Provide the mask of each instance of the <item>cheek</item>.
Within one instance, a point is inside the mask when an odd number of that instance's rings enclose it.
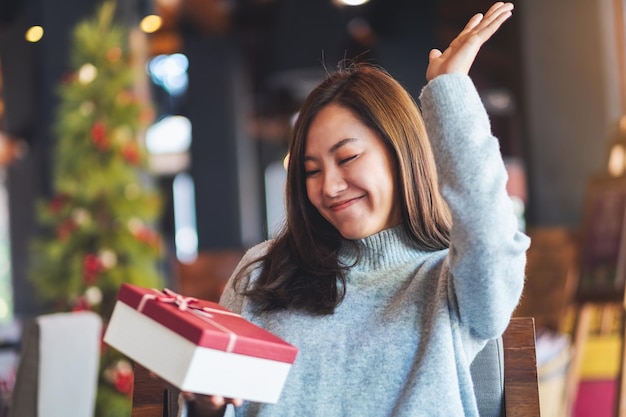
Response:
[[[398,196],[399,188],[399,184],[395,170],[393,166],[387,164],[387,168],[384,173],[382,172],[380,173],[381,177],[381,183],[382,192],[385,194],[386,198],[392,200],[388,203],[395,204]]]

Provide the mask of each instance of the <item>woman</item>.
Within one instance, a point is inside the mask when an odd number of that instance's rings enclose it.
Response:
[[[385,72],[372,66],[356,65],[340,69],[312,92],[301,109],[291,140],[287,187],[287,223],[282,233],[274,240],[256,246],[247,253],[222,295],[221,304],[300,348],[278,404],[244,403],[219,397],[198,397],[192,402],[200,415],[222,415],[225,403],[234,403],[236,416],[394,417],[478,415],[469,367],[472,360],[489,339],[497,338],[505,329],[522,292],[528,237],[519,232],[513,209],[505,189],[507,177],[496,139],[491,135],[488,118],[467,72],[481,46],[511,14],[512,4],[498,2],[484,15],[475,15],[446,51],[431,50],[427,72],[428,83],[420,96],[423,117],[407,92]]]

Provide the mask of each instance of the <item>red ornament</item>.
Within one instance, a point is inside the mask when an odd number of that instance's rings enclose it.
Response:
[[[125,360],[120,360],[109,366],[103,371],[103,375],[106,381],[112,384],[118,392],[129,395],[131,395],[133,391],[134,379],[134,373],[131,364]]]
[[[118,370],[115,376],[114,386],[119,392],[124,394],[131,395],[133,391],[134,379],[134,375],[132,371]]]
[[[91,131],[91,135],[92,141],[98,150],[103,151],[107,150],[109,147],[109,141],[107,136],[106,127],[103,122],[96,122],[92,127]]]
[[[77,74],[74,72],[64,72],[61,77],[61,80],[62,84],[67,85],[71,84],[73,82],[77,79]]]
[[[84,282],[88,285],[94,283],[100,274],[104,269],[101,261],[97,255],[93,254],[87,254],[83,261],[83,278]]]
[[[142,125],[148,125],[154,122],[156,115],[155,117],[155,112],[153,108],[149,107],[143,107],[140,112],[139,118]]]
[[[64,194],[59,194],[55,196],[54,196],[49,203],[49,207],[52,213],[54,214],[58,214],[62,209],[69,199],[69,196],[68,196]]]
[[[77,226],[73,219],[69,218],[62,221],[58,226],[56,231],[58,239],[62,241],[66,240],[77,228]]]
[[[72,309],[73,312],[77,312],[90,310],[90,306],[85,297],[79,297]]]
[[[123,54],[122,49],[118,47],[113,47],[106,52],[106,57],[109,62],[113,63],[119,61]]]
[[[145,244],[151,247],[157,251],[160,247],[161,242],[159,234],[154,230],[146,226],[142,226],[133,231],[133,235],[136,239]]]
[[[133,140],[124,144],[121,151],[123,157],[129,164],[136,165],[140,162],[140,154],[139,149],[137,145]]]
[[[118,103],[122,105],[130,105],[135,103],[136,101],[135,96],[132,91],[126,90],[122,90],[117,96]]]

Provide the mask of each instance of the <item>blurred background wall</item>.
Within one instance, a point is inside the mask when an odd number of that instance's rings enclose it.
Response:
[[[305,94],[345,57],[381,64],[417,98],[423,86],[429,48],[444,48],[476,11],[485,11],[492,2],[481,0],[372,0],[360,6],[348,6],[329,0],[123,0],[118,3],[118,16],[133,28],[148,11],[160,14],[164,20],[159,31],[142,37],[138,48],[145,57],[146,81],[156,108],[157,122],[166,121],[181,135],[179,148],[153,148],[153,164],[168,205],[162,224],[172,250],[172,277],[183,277],[177,284],[186,292],[214,297],[243,252],[249,246],[271,236],[280,222],[282,167],[290,123]],[[517,3],[514,17],[484,46],[471,73],[490,114],[494,130],[511,171],[511,192],[523,202],[526,225],[578,227],[587,178],[605,170],[608,149],[624,110],[622,2],[609,0],[527,0]],[[33,204],[37,196],[49,194],[51,134],[50,129],[57,99],[55,90],[67,68],[69,31],[77,21],[94,12],[97,0],[64,0],[62,8],[55,0],[0,0],[0,45],[4,106],[1,131],[26,143],[28,151],[6,166],[12,273],[16,315],[31,315],[38,309],[25,275],[28,262],[28,239],[37,232],[33,219]],[[39,43],[24,42],[24,29],[35,23],[45,26],[45,35]],[[178,70],[168,80],[163,68]]]

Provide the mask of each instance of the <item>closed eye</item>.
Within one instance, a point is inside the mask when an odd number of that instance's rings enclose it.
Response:
[[[306,170],[305,173],[305,177],[308,178],[313,176],[319,173],[321,171],[319,170]]]
[[[349,162],[355,159],[360,155],[356,154],[351,156],[340,160],[339,164],[344,164]]]

